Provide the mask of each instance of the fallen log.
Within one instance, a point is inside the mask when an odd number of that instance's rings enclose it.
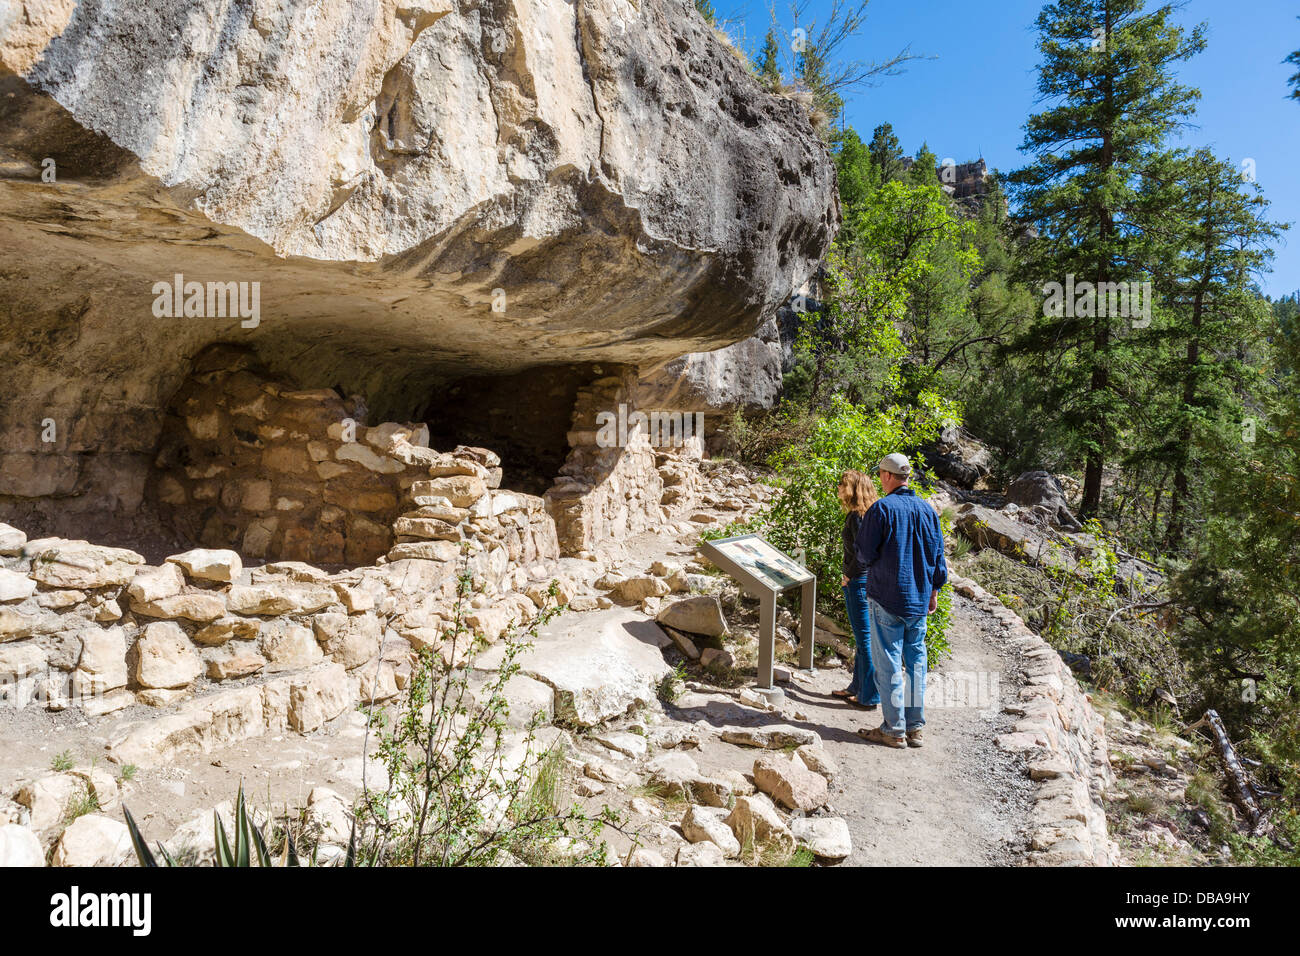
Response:
[[[1264,818],[1256,793],[1217,712],[1210,708],[1202,718],[1185,728],[1185,732],[1190,732],[1204,727],[1208,728],[1221,755],[1234,801],[1247,817],[1253,833],[1259,830]]]

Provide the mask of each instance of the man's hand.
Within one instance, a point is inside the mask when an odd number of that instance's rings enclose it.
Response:
[[[847,587],[849,580],[847,577],[842,575],[841,583],[841,587]]]
[[[932,614],[937,610],[937,601],[938,591],[932,591],[929,603],[929,613]]]

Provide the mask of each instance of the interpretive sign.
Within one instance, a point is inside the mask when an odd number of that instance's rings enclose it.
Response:
[[[757,687],[767,689],[772,688],[775,645],[776,601],[779,594],[794,587],[801,588],[801,622],[799,638],[799,663],[801,668],[812,669],[814,653],[814,622],[816,591],[816,578],[810,571],[757,535],[750,534],[704,542],[701,551],[715,564],[740,582],[745,592],[760,601],[759,657]]]

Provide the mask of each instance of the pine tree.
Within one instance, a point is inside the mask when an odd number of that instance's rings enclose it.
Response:
[[[1085,461],[1082,511],[1092,515],[1100,508],[1103,471],[1117,450],[1117,437],[1126,425],[1118,378],[1133,373],[1132,354],[1122,338],[1130,319],[1110,314],[1106,297],[1088,297],[1101,284],[1142,280],[1144,230],[1136,201],[1140,171],[1165,151],[1165,140],[1192,112],[1199,93],[1175,83],[1171,67],[1204,48],[1204,24],[1187,31],[1173,24],[1170,4],[1145,13],[1143,0],[1059,0],[1046,6],[1038,17],[1040,64],[1038,92],[1054,105],[1028,119],[1022,151],[1034,156],[1032,163],[1008,177],[1021,204],[1021,219],[1040,230],[1030,277],[1038,287],[1051,282],[1076,289],[1076,302],[1058,301],[1019,343],[1021,349],[1043,356],[1044,411],[1056,416]]]
[[[916,185],[926,186],[938,184],[938,158],[928,147],[924,142],[916,154],[906,176],[907,181]]]
[[[1204,148],[1189,156],[1174,156],[1149,168],[1144,196],[1153,197],[1149,233],[1168,247],[1170,255],[1153,269],[1156,286],[1168,301],[1157,336],[1164,351],[1153,394],[1145,405],[1157,411],[1149,455],[1166,463],[1171,484],[1165,546],[1180,547],[1193,495],[1193,475],[1199,471],[1207,436],[1216,429],[1235,432],[1245,413],[1242,397],[1251,395],[1253,371],[1245,360],[1257,356],[1272,313],[1250,283],[1273,255],[1264,244],[1279,236],[1279,227],[1262,218],[1268,204],[1257,185],[1244,181],[1235,167]]]
[[[815,108],[824,114],[826,127],[833,127],[844,111],[844,100],[831,78],[832,65],[828,53],[810,40],[806,47],[796,56],[795,73],[800,85],[811,94]]]
[[[894,133],[891,124],[885,123],[876,127],[868,148],[871,161],[880,172],[881,182],[901,178],[904,172],[903,153],[900,142]]]
[[[1189,564],[1172,580],[1171,596],[1179,610],[1178,642],[1203,690],[1199,705],[1217,707],[1230,727],[1254,732],[1247,749],[1267,763],[1263,782],[1285,792],[1283,800],[1293,807],[1300,798],[1300,374],[1300,338],[1276,334],[1274,367],[1291,371],[1279,380],[1268,411],[1231,436],[1207,465],[1212,478],[1210,508]],[[1300,816],[1276,817],[1292,841],[1300,840]]]
[[[769,89],[779,89],[782,85],[782,78],[779,60],[779,48],[774,31],[769,29],[757,62],[756,72],[759,77]]]

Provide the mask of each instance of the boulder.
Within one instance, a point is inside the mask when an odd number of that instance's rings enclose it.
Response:
[[[32,614],[22,612],[12,607],[0,606],[0,643],[24,639],[57,627],[57,619],[54,615]]]
[[[147,567],[139,569],[127,588],[128,595],[134,604],[155,602],[180,593],[185,583],[182,573],[176,565],[165,564],[160,567]]]
[[[142,768],[164,766],[183,756],[202,753],[265,733],[269,725],[283,728],[288,704],[288,688],[286,679],[283,683],[226,690],[184,703],[174,713],[127,725],[110,740],[107,751],[109,759],[119,764],[132,764]],[[266,705],[273,705],[269,714]]]
[[[725,670],[733,667],[735,663],[733,655],[728,650],[717,648],[706,648],[700,652],[699,660],[703,667],[717,667]]]
[[[769,798],[761,794],[736,797],[730,813],[724,820],[742,846],[748,843],[758,844],[769,843],[788,851],[794,851],[795,839]]]
[[[13,823],[0,826],[0,869],[12,867],[44,867],[45,859],[40,843],[29,828]]]
[[[657,622],[691,633],[712,637],[720,637],[729,633],[719,598],[715,595],[702,595],[680,599],[665,606],[656,617]]]
[[[208,646],[222,646],[232,639],[246,640],[255,640],[259,635],[262,623],[256,619],[228,616],[219,619],[195,631],[192,640],[198,644]]]
[[[27,541],[26,533],[8,524],[0,522],[0,556],[7,556],[20,554]]]
[[[516,657],[521,672],[553,688],[556,718],[583,727],[594,726],[627,712],[632,706],[654,702],[659,681],[671,672],[650,632],[660,629],[631,609],[613,608],[573,618],[565,615],[540,629],[532,647]]]
[[[188,687],[202,672],[202,663],[195,649],[179,626],[170,622],[158,622],[146,626],[136,646],[138,657],[136,668],[136,678],[140,685],[146,688],[162,688],[167,689]]]
[[[278,582],[258,585],[237,585],[231,588],[226,597],[226,605],[231,613],[244,615],[273,616],[317,611],[337,601],[334,589],[325,585],[307,585],[299,583]]]
[[[0,603],[24,600],[32,595],[36,589],[36,582],[27,575],[6,569],[0,569]]]
[[[710,842],[717,845],[725,857],[730,858],[740,855],[741,846],[731,828],[725,821],[728,812],[723,808],[691,805],[687,809],[681,821],[682,833],[690,843]]]
[[[656,756],[645,765],[648,775],[648,784],[667,793],[687,795],[689,799],[691,783],[702,776],[696,761],[687,754],[676,751]]]
[[[688,843],[680,847],[677,852],[675,865],[681,867],[721,867],[726,865],[726,858],[722,849],[710,840],[698,843]]]
[[[31,577],[46,588],[89,589],[126,585],[134,578],[138,566],[144,564],[144,558],[134,551],[91,544],[85,541],[69,540],[33,552]]]
[[[661,597],[671,593],[671,586],[663,579],[650,575],[643,575],[624,579],[614,582],[612,589],[618,600],[631,603],[638,603],[650,597]]]
[[[1039,553],[1043,543],[1042,538],[1011,515],[982,506],[965,504],[959,510],[956,526],[978,549],[990,548],[1011,556],[1030,556]]]
[[[312,732],[340,715],[352,701],[347,674],[341,664],[331,663],[304,678],[294,680],[290,686],[288,722],[293,729],[301,733]]]
[[[315,638],[312,630],[303,625],[286,620],[267,622],[260,630],[259,649],[268,662],[272,671],[295,669],[311,666],[323,659],[324,653]]]
[[[516,729],[526,727],[536,718],[543,724],[548,724],[553,720],[555,691],[549,686],[524,674],[514,674],[500,689],[508,709],[506,720],[508,726]],[[488,702],[488,682],[497,676],[493,673],[475,672],[470,679],[469,691],[478,707],[486,706]]]
[[[226,606],[222,595],[217,593],[201,592],[178,594],[150,602],[134,601],[131,606],[133,611],[143,616],[167,619],[183,619],[201,623],[209,623],[222,617],[226,612]]]
[[[315,636],[326,655],[350,670],[370,661],[378,654],[382,638],[382,628],[378,618],[372,613],[353,615],[341,613],[317,614],[312,620]]]
[[[687,634],[672,627],[663,627],[670,642],[689,660],[702,660],[702,653],[697,645]]]
[[[742,776],[735,778],[725,771],[710,775],[702,773],[693,759],[680,751],[656,756],[645,765],[648,772],[647,784],[666,795],[674,795],[712,807],[724,808],[729,806],[737,792],[753,792]]]
[[[839,771],[838,765],[825,748],[819,744],[806,744],[796,748],[795,755],[800,760],[811,770],[831,780]]]
[[[259,671],[266,666],[266,660],[261,654],[249,649],[236,648],[213,657],[206,664],[207,677],[212,680],[221,681],[246,677]]]
[[[16,801],[30,810],[29,826],[35,831],[45,830],[62,822],[69,808],[76,799],[87,792],[86,781],[68,771],[45,774],[22,787],[15,796]]]
[[[657,851],[644,847],[638,847],[631,851],[625,864],[629,867],[639,868],[646,867],[668,867],[668,861]]]
[[[19,644],[0,645],[0,684],[14,682],[43,673],[47,668],[47,651],[33,643],[22,643]]]
[[[169,556],[166,561],[181,567],[190,578],[221,583],[231,583],[238,579],[242,571],[242,561],[236,552],[228,550],[193,549],[180,554]]]
[[[629,732],[603,732],[589,735],[592,740],[628,757],[639,758],[646,755],[648,745],[645,736]]]
[[[1064,491],[1059,480],[1049,472],[1038,470],[1021,473],[1008,487],[1006,495],[1008,502],[1036,511],[1053,525],[1070,532],[1082,531],[1082,526],[1069,510]]]
[[[842,818],[832,817],[804,817],[791,820],[790,831],[799,844],[808,848],[818,859],[837,862],[848,857],[852,851],[851,837],[847,823]]]
[[[321,842],[337,845],[346,845],[349,841],[352,828],[352,808],[350,803],[334,790],[321,786],[313,788],[308,796],[306,812],[306,824]]]
[[[372,665],[361,669],[358,673],[358,694],[360,702],[367,704],[387,700],[397,695],[400,689],[398,681],[399,676],[397,667],[388,661],[379,661]],[[401,685],[405,687],[405,676]]]
[[[127,648],[125,631],[119,625],[107,629],[89,628],[79,632],[80,649],[72,684],[73,695],[77,697],[84,697],[102,694],[126,685],[128,674],[126,658]]]
[[[114,819],[97,814],[87,814],[77,818],[62,832],[51,859],[51,865],[62,867],[117,866],[126,862],[132,853],[132,845],[128,829],[125,824]]]
[[[920,450],[924,456],[927,466],[939,477],[964,488],[974,488],[990,475],[995,463],[990,450],[959,427],[948,427],[943,429],[937,441],[923,446]]]
[[[475,475],[455,474],[415,482],[410,489],[410,494],[424,498],[444,498],[455,508],[468,508],[480,499],[488,490],[484,479]]]
[[[828,798],[828,785],[825,777],[808,769],[802,761],[772,754],[764,754],[756,760],[753,770],[755,787],[772,797],[774,801],[791,810],[813,811],[824,805]]]
[[[770,749],[780,749],[793,746],[820,745],[821,739],[817,732],[787,724],[748,727],[728,726],[721,728],[718,733],[723,741],[742,746]]]

